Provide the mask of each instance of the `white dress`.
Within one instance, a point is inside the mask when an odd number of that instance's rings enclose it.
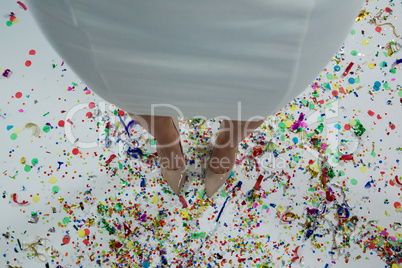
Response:
[[[341,46],[364,1],[360,0],[36,0],[29,2],[35,17],[46,37],[65,61],[93,91],[106,100],[131,113],[187,117],[228,117],[234,120],[248,120],[255,116],[266,117],[280,109],[304,90],[315,78]]]

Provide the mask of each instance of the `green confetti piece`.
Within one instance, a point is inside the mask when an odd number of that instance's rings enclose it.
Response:
[[[203,189],[199,191],[198,194],[198,195],[200,199],[204,196],[205,190],[206,189]]]
[[[351,35],[355,35],[356,33],[357,32],[353,29],[350,31]]]
[[[324,126],[323,122],[322,124],[321,122],[320,125],[315,129],[315,133],[319,134],[323,132]]]
[[[358,52],[356,50],[352,50],[351,53],[352,56],[357,56]]]
[[[224,197],[228,196],[227,195],[226,191],[224,190],[221,191],[221,196]]]
[[[13,22],[12,21],[8,21],[7,20],[6,25],[9,26],[13,25]]]
[[[149,141],[150,145],[155,145],[156,144],[156,140],[154,139],[150,139]]]
[[[10,135],[10,138],[13,140],[17,139],[17,134],[14,133]]]
[[[376,153],[373,151],[372,150],[371,155],[372,157],[376,157]]]
[[[312,192],[316,191],[314,187],[309,187],[308,191]]]
[[[31,166],[30,165],[26,165],[24,168],[25,171],[27,172],[31,171]]]
[[[64,224],[68,224],[70,221],[69,217],[64,217],[62,221]]]
[[[34,165],[38,164],[38,159],[37,158],[33,158],[31,161],[32,165]]]
[[[46,133],[50,131],[50,126],[46,125],[43,127],[43,131]]]
[[[59,187],[57,186],[53,186],[52,189],[53,194],[54,193],[58,193],[59,191]]]

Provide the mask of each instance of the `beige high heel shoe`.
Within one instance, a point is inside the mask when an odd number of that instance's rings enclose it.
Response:
[[[166,169],[161,166],[161,171],[163,176],[173,191],[176,195],[180,195],[181,189],[183,185],[185,179],[186,163],[184,163],[182,167],[179,168],[174,170],[170,170]],[[179,140],[180,138],[180,134],[178,120],[176,117],[172,117],[172,120],[175,127],[179,135]],[[182,150],[182,148],[181,141],[179,141],[180,148],[184,158],[183,148]]]
[[[233,166],[227,171],[225,173],[221,174],[213,172],[209,167],[209,163],[208,163],[206,172],[205,173],[205,191],[208,198],[211,198],[218,190],[227,180],[230,176],[234,166],[235,162],[234,162]],[[212,156],[213,152],[213,150],[211,154]],[[236,152],[237,154],[237,149]]]

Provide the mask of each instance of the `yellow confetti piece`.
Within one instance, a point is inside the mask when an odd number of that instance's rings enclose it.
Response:
[[[285,209],[284,208],[282,205],[278,205],[277,208],[278,211],[281,212]]]
[[[375,68],[375,64],[373,63],[369,63],[368,66],[370,69],[374,69]]]
[[[366,166],[362,166],[360,169],[360,170],[362,173],[366,173],[367,171],[367,167]]]
[[[26,158],[24,157],[22,157],[20,161],[22,165],[23,164],[26,164]]]
[[[396,209],[397,212],[402,212],[402,206],[398,206]]]
[[[285,124],[286,128],[287,128],[291,127],[292,123],[291,121],[287,121]]]
[[[297,110],[297,106],[295,105],[293,105],[290,107],[291,111],[296,111]]]
[[[187,218],[188,216],[188,212],[184,210],[182,210],[181,213],[181,217],[183,218]]]
[[[21,128],[17,127],[14,129],[14,132],[15,134],[19,134],[21,132]]]
[[[34,196],[32,199],[32,200],[34,203],[38,203],[40,200],[39,196]]]
[[[351,93],[349,92],[353,91],[353,87],[351,86],[350,86],[346,87],[346,89],[347,93]]]
[[[159,197],[157,196],[153,196],[151,200],[152,203],[157,203],[159,201]]]
[[[402,238],[402,233],[396,232],[395,233],[395,237],[398,239]]]
[[[356,125],[356,121],[354,120],[350,120],[349,123],[350,126],[355,126]]]
[[[312,168],[314,171],[319,172],[320,170],[320,166],[317,164],[315,164]]]
[[[379,232],[384,230],[384,227],[382,226],[378,226],[377,228]]]
[[[55,177],[51,177],[49,180],[49,182],[53,184],[57,182],[57,178]]]
[[[389,216],[389,214],[387,210],[385,210],[385,215],[388,216]]]
[[[56,155],[61,156],[63,154],[63,150],[59,149],[56,150]]]
[[[132,241],[128,241],[127,244],[126,244],[129,249],[133,249],[134,247],[134,243]]]
[[[286,119],[286,115],[282,113],[280,113],[276,116],[281,120],[282,120]]]
[[[365,47],[366,46],[370,43],[366,40],[363,40],[362,43]]]
[[[117,128],[121,127],[122,125],[123,124],[119,121],[117,122],[115,123],[117,124],[115,124]]]
[[[84,229],[80,229],[78,232],[78,236],[82,238],[82,237],[86,236],[85,230]]]
[[[393,263],[392,266],[392,268],[401,268],[402,266],[395,263]]]

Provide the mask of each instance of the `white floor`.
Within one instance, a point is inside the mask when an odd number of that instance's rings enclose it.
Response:
[[[84,85],[50,46],[38,30],[29,11],[16,2],[7,0],[1,7],[3,14],[0,24],[1,47],[0,60],[0,136],[0,168],[2,173],[0,207],[2,218],[0,225],[0,264],[15,267],[64,267],[108,265],[112,267],[161,267],[165,261],[170,267],[218,267],[302,267],[397,267],[390,253],[397,254],[402,245],[401,197],[402,183],[400,161],[402,157],[401,118],[402,79],[398,65],[394,73],[390,71],[400,52],[388,56],[387,43],[397,40],[390,25],[377,26],[369,22],[381,9],[392,8],[386,22],[396,26],[396,34],[402,34],[402,4],[385,1],[368,1],[366,12],[372,12],[355,24],[343,47],[338,54],[340,70],[335,71],[336,61],[331,61],[317,77],[317,96],[310,87],[289,105],[267,120],[255,133],[239,146],[239,160],[232,177],[209,203],[203,195],[203,169],[211,148],[211,133],[216,133],[220,123],[211,120],[195,127],[188,118],[181,120],[181,138],[188,163],[188,178],[182,193],[188,208],[172,193],[161,177],[152,137],[137,125],[129,139],[114,112],[117,108],[105,102]],[[131,138],[144,153],[142,161],[125,155]],[[332,166],[335,177],[327,180],[325,188],[319,178],[322,173],[324,156],[328,158],[327,169]],[[297,121],[301,113],[305,114],[305,134],[290,131],[290,126]],[[359,124],[352,120],[359,120],[366,130],[359,139],[347,125]],[[343,154],[353,154],[354,161],[335,161],[338,144]],[[306,239],[308,229],[303,225],[314,218],[318,220],[312,236]],[[321,139],[329,148],[320,155],[312,143]],[[261,174],[263,179],[259,190],[249,194]],[[7,27],[10,12],[14,12],[17,20]],[[326,196],[330,186],[335,198],[331,203]],[[347,218],[342,229],[336,212]],[[341,76],[351,62],[355,63],[346,77]],[[107,125],[109,125],[109,144],[105,146]],[[322,122],[324,128],[321,134],[314,134]],[[319,209],[318,214],[309,214],[307,209]],[[275,143],[275,152],[267,148],[271,143]],[[350,246],[345,245],[345,237],[350,237]],[[260,144],[264,150],[260,156],[257,149]],[[97,210],[102,206],[109,210],[105,213]],[[131,233],[126,234],[125,224],[130,226]],[[334,238],[339,249],[332,250]],[[126,125],[130,120],[123,115]],[[385,22],[377,18],[378,25]],[[318,176],[311,176],[317,170]]]

